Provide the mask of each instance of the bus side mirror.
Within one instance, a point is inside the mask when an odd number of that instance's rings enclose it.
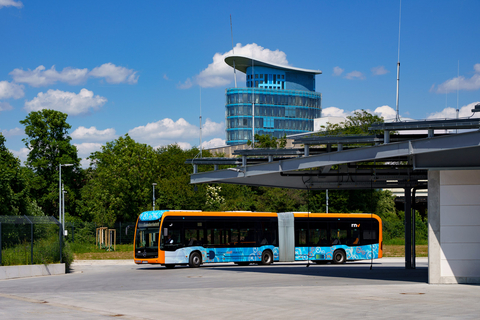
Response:
[[[164,236],[168,236],[168,228],[164,228],[163,234]]]

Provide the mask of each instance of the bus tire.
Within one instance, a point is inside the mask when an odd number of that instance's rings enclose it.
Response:
[[[201,265],[202,261],[202,260],[201,256],[199,252],[192,252],[189,259],[189,266],[193,268],[197,268]]]
[[[336,250],[333,254],[333,256],[332,263],[337,264],[342,264],[346,263],[346,255],[345,251],[341,250]]]
[[[270,250],[266,250],[264,251],[263,251],[260,264],[263,265],[269,265],[273,263],[273,255],[271,251]]]
[[[171,269],[175,268],[175,264],[165,264],[165,266],[167,269]]]

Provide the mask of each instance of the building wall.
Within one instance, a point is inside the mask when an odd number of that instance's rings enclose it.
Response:
[[[480,283],[480,170],[440,170],[429,173],[429,283]]]

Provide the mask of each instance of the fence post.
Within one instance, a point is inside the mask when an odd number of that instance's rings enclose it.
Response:
[[[1,221],[0,223],[0,267],[2,264],[2,241],[1,226]]]
[[[30,221],[31,229],[31,258],[31,265],[33,265],[33,222],[29,219],[28,218],[25,214],[24,216],[29,223]]]

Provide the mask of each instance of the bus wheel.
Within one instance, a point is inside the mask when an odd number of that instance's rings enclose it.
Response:
[[[189,266],[193,268],[196,268],[200,266],[202,261],[201,258],[200,254],[197,252],[193,252],[190,256],[189,262]]]
[[[175,268],[175,264],[165,264],[165,266],[167,269],[171,269]]]
[[[342,250],[336,250],[333,255],[333,260],[331,261],[335,264],[342,264],[346,263],[346,255],[344,251]]]
[[[264,265],[270,265],[273,261],[273,255],[271,251],[267,250],[263,251],[261,259],[261,264]]]

